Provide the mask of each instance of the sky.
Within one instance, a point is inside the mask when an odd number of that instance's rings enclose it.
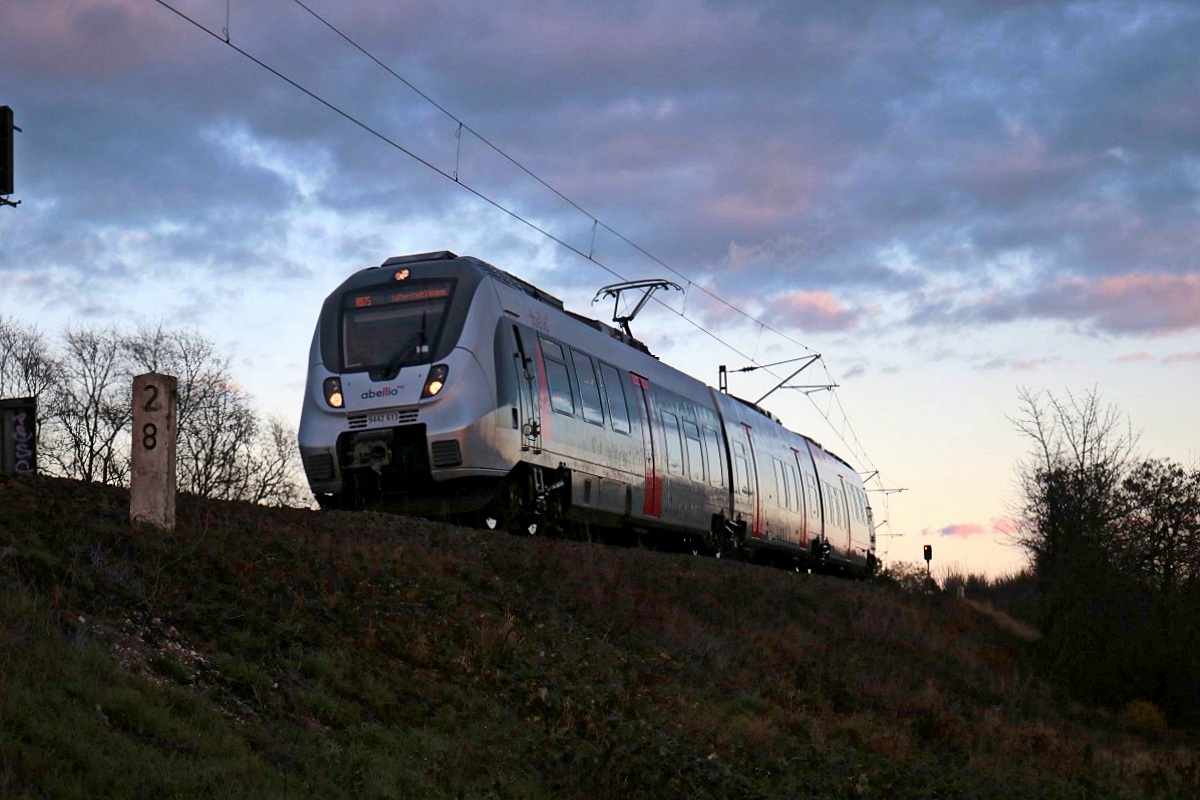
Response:
[[[680,284],[633,320],[634,333],[665,361],[715,386],[720,365],[785,364],[729,377],[731,392],[755,400],[814,353],[822,358],[791,382],[836,390],[775,390],[762,405],[868,474],[885,561],[920,561],[923,544],[934,545],[934,568],[1005,574],[1023,563],[1007,534],[1019,502],[1017,468],[1030,446],[1015,427],[1021,392],[1096,393],[1130,418],[1144,455],[1197,464],[1200,346],[1200,3],[1174,2],[675,0],[397,0],[351,3],[311,0],[0,0],[0,103],[15,109],[17,207],[0,208],[0,313],[56,336],[69,326],[164,324],[198,331],[232,354],[235,373],[261,409],[297,423],[313,325],[322,300],[347,274],[393,255],[442,250],[477,256],[562,297],[570,309],[608,320],[612,302],[591,303],[601,285],[658,276]]]

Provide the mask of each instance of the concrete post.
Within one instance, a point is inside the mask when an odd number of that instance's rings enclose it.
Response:
[[[145,523],[164,531],[174,531],[175,522],[177,407],[177,379],[173,376],[150,373],[134,377],[133,383],[133,428],[130,507],[131,521]]]

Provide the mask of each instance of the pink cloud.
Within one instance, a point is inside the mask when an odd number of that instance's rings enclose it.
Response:
[[[5,56],[29,74],[97,77],[116,73],[134,64],[178,52],[181,39],[185,48],[200,39],[168,36],[165,31],[180,24],[178,18],[159,6],[131,0],[75,0],[69,3],[18,2],[5,4],[4,25],[7,30]]]
[[[983,526],[973,523],[961,523],[947,526],[937,530],[925,529],[922,530],[922,536],[927,537],[931,536],[969,538],[975,536],[984,534],[988,532]]]
[[[1008,321],[1023,318],[1058,319],[1090,323],[1100,330],[1109,333],[1151,336],[1161,336],[1200,327],[1200,274],[1180,274],[1149,272],[1106,277],[1069,277],[1018,296],[993,295],[984,299],[977,308],[966,310],[965,316],[997,321]]]
[[[771,299],[767,303],[770,321],[778,326],[823,331],[839,331],[852,329],[858,325],[862,314],[861,310],[849,309],[827,292],[794,291]]]
[[[1063,281],[1048,293],[1048,304],[1056,306],[1069,316],[1094,318],[1099,326],[1110,331],[1130,333],[1166,334],[1200,326],[1200,274],[1179,275],[1160,273],[1142,273],[1096,279],[1073,278]]]
[[[1020,523],[1010,518],[1002,517],[992,520],[992,533],[999,535],[1006,536],[1014,534],[1020,529]]]
[[[1166,364],[1200,362],[1200,351],[1177,353],[1163,358],[1162,363]]]

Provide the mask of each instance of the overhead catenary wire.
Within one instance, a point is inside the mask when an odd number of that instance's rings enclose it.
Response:
[[[816,356],[832,385],[837,385],[828,366],[813,349],[730,302],[675,268],[610,226],[525,166],[369,51],[301,0],[291,0],[321,24],[457,124],[454,172],[448,172],[338,105],[300,83],[233,42],[230,38],[228,0],[226,11],[226,27],[218,33],[165,0],[154,1],[203,32],[222,42],[240,55],[379,140],[441,176],[461,186],[479,199],[562,247],[623,281],[629,279],[595,257],[595,231],[601,228],[651,261],[693,286],[718,303],[759,326],[754,355],[749,355],[686,315],[686,294],[682,311],[657,298],[653,300],[735,354],[756,364],[758,345],[764,329]],[[464,181],[460,173],[461,137],[464,130],[530,178],[562,200],[592,222],[592,242],[587,253]],[[834,432],[866,466],[878,473],[849,422],[845,410],[835,392],[831,391],[842,417],[844,429],[839,433],[827,410],[822,410],[809,393],[805,394],[814,408]],[[768,373],[778,378],[770,369],[759,365]]]

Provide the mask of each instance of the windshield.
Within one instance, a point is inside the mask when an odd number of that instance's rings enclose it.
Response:
[[[393,371],[404,365],[428,362],[437,348],[453,289],[453,281],[421,281],[399,287],[391,286],[348,293],[343,298],[342,338],[343,366],[344,371],[357,371],[384,368]]]

